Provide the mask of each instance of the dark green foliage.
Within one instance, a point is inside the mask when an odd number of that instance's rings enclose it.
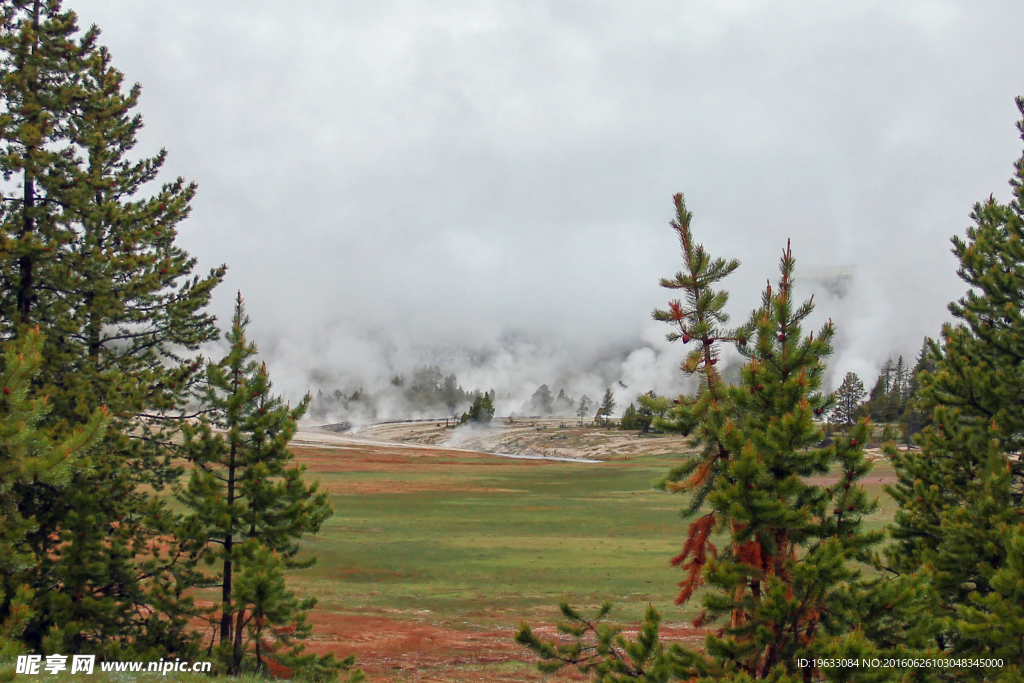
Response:
[[[830,419],[836,423],[849,426],[855,422],[859,411],[860,403],[866,395],[863,383],[855,373],[849,371],[845,376],[840,386],[836,392],[836,401],[835,406],[830,415]]]
[[[923,407],[919,393],[921,374],[934,371],[935,367],[929,351],[930,340],[925,338],[910,376],[909,387],[910,398],[900,420],[903,427],[907,446],[910,447],[914,436],[927,426],[933,423],[930,412]]]
[[[0,591],[0,599],[9,604],[7,616],[0,625],[0,683],[6,683],[14,679],[16,675],[15,659],[26,651],[22,643],[22,634],[33,614],[32,606],[35,596],[31,589],[23,585],[10,598],[4,593]]]
[[[624,413],[620,425],[620,429],[627,430],[638,430],[642,433],[646,433],[650,430],[652,423],[656,417],[663,418],[670,405],[667,399],[657,396],[653,390],[637,396],[639,407],[631,403]]]
[[[576,412],[577,417],[580,419],[580,426],[583,427],[583,422],[590,408],[591,402],[590,398],[584,394],[581,398],[577,407]]]
[[[639,415],[635,405],[631,403],[624,412],[620,421],[619,429],[629,431],[638,430],[640,427]]]
[[[557,624],[557,630],[569,638],[563,643],[553,643],[539,639],[527,624],[522,624],[515,634],[516,642],[528,648],[541,658],[538,668],[543,672],[553,673],[567,665],[574,665],[580,672],[593,674],[594,680],[603,683],[625,683],[630,680],[644,683],[659,683],[679,679],[689,671],[686,664],[694,658],[677,645],[667,649],[659,642],[660,616],[654,608],[649,606],[635,641],[621,636],[621,628],[603,622],[611,610],[611,605],[607,602],[590,618],[585,617],[563,601],[560,608],[565,619]]]
[[[256,671],[273,675],[298,673],[304,681],[336,682],[340,672],[352,670],[356,657],[350,656],[338,661],[333,655],[320,656],[305,653],[304,641],[312,634],[312,627],[307,620],[307,613],[317,604],[314,598],[299,600],[285,584],[284,572],[287,563],[282,556],[253,540],[248,540],[240,554],[244,559],[234,592],[237,605],[243,608],[242,627],[246,632],[246,644],[251,644]],[[365,680],[358,668],[346,680],[351,683]]]
[[[906,411],[911,395],[911,374],[901,354],[894,363],[890,357],[883,366],[874,386],[870,392],[869,399],[863,406],[863,413],[869,416],[874,422],[889,423],[897,422]]]
[[[640,406],[638,411],[644,432],[648,431],[660,420],[664,420],[669,410],[673,404],[667,397],[657,395],[652,389],[645,394],[638,395],[637,399]]]
[[[997,680],[1020,680],[1024,672],[1024,524],[1003,526],[1001,542],[1006,554],[1004,562],[992,572],[989,581],[992,591],[985,595],[977,592],[970,594],[968,603],[957,606],[956,625],[961,642],[974,644],[974,652],[1005,659],[1008,665],[1006,670],[987,672]]]
[[[424,366],[414,371],[411,378],[396,376],[389,383],[396,389],[389,392],[391,401],[397,399],[403,410],[410,414],[452,415],[469,403],[474,394],[463,389],[454,373],[444,375],[438,366]],[[310,406],[309,415],[319,418],[345,416],[355,416],[372,419],[376,417],[379,396],[368,394],[360,388],[347,394],[339,389],[326,392],[318,391]]]
[[[37,519],[24,516],[25,502],[22,497],[31,492],[30,484],[46,486],[57,492],[65,491],[72,482],[72,471],[89,467],[88,450],[99,442],[109,422],[109,413],[104,409],[97,409],[87,424],[58,441],[54,438],[54,430],[45,427],[44,422],[51,408],[45,397],[40,397],[31,382],[39,375],[42,362],[43,337],[37,330],[27,330],[17,341],[5,343],[3,353],[2,390],[0,394],[0,569],[4,576],[20,575],[34,566],[36,559],[29,537],[38,531]],[[7,585],[4,590],[11,590],[7,597],[13,601],[19,589]]]
[[[715,433],[726,418],[719,400],[724,385],[716,366],[720,359],[719,344],[724,341],[737,341],[744,348],[750,336],[736,336],[727,326],[730,319],[725,309],[729,296],[728,291],[716,289],[716,285],[740,266],[739,260],[712,259],[701,244],[694,242],[690,224],[694,215],[686,207],[683,195],[678,193],[673,198],[677,217],[670,224],[678,237],[685,270],[677,273],[674,279],[663,278],[659,283],[665,288],[684,291],[685,300],[671,300],[667,310],[656,309],[653,313],[654,319],[670,324],[675,329],[666,335],[669,341],[696,342],[680,368],[686,375],[700,374],[701,383],[696,398],[679,397],[665,415],[652,423],[660,430],[693,436],[693,445],[700,451],[700,457],[688,460],[670,473],[661,486],[668,490],[696,490],[690,510],[697,511],[713,486],[724,463]]]
[[[44,424],[69,435],[89,424],[96,409],[107,405],[110,423],[87,468],[75,469],[68,489],[60,491],[39,482],[18,485],[19,515],[36,519],[37,528],[28,538],[35,561],[32,568],[3,578],[6,595],[23,582],[36,589],[32,617],[21,635],[32,649],[51,647],[65,653],[90,652],[114,655],[188,653],[192,643],[184,628],[191,612],[180,548],[166,542],[174,531],[174,516],[155,494],[181,474],[173,460],[176,423],[191,397],[199,366],[186,356],[217,334],[211,317],[201,312],[224,270],[199,278],[192,276],[195,261],[174,244],[177,223],[186,217],[194,188],[180,180],[151,189],[166,156],[129,160],[142,122],[135,112],[139,87],[124,92],[122,75],[110,65],[110,54],[97,44],[98,29],[78,32],[76,17],[55,0],[0,3],[0,95],[5,103],[0,118],[0,170],[10,183],[0,214],[0,327],[7,338],[18,337],[37,324],[45,338],[40,369],[33,383],[51,400]],[[0,605],[0,618],[10,609],[6,602]]]
[[[481,424],[489,424],[493,418],[495,410],[493,403],[493,391],[476,395],[468,411],[462,414],[461,423],[471,422]]]
[[[414,372],[412,379],[404,393],[406,399],[413,410],[428,410],[440,408],[450,413],[468,400],[470,394],[462,389],[454,374],[443,375],[438,366],[426,366]]]
[[[527,403],[523,406],[522,411],[523,415],[536,416],[542,416],[551,415],[554,411],[554,398],[547,384],[541,384],[533,394]]]
[[[894,530],[895,542],[890,557],[895,568],[907,572],[931,568],[938,593],[937,611],[945,626],[936,641],[940,648],[959,654],[1004,654],[1016,659],[1018,677],[1024,649],[1019,630],[1008,640],[1006,630],[1024,619],[1020,588],[1020,541],[1024,519],[1024,463],[1019,456],[1024,442],[1024,238],[1024,157],[1018,160],[1011,183],[1014,198],[1006,205],[991,198],[975,206],[966,238],[953,237],[953,251],[961,263],[958,273],[971,289],[949,307],[957,323],[943,325],[940,342],[931,342],[924,362],[934,366],[917,377],[920,409],[932,412],[934,422],[919,435],[921,453],[891,453],[899,480],[890,490],[900,506]],[[1018,107],[1024,117],[1024,100],[1017,99]],[[1024,120],[1017,126],[1024,137]]]
[[[616,403],[611,388],[607,388],[597,412],[596,418],[604,424],[608,425],[615,409]]]
[[[259,664],[268,655],[260,649],[268,638],[290,648],[281,652],[299,655],[295,642],[309,634],[303,616],[315,602],[297,600],[284,584],[283,569],[308,567],[316,560],[297,561],[301,536],[317,532],[332,512],[325,493],[318,492],[318,483],[307,484],[303,478],[305,467],[296,465],[288,444],[309,401],[308,396],[293,409],[270,393],[271,385],[265,365],[256,361],[256,346],[246,340],[245,331],[248,321],[239,295],[228,339],[231,351],[218,363],[207,366],[206,410],[196,424],[184,428],[184,450],[192,466],[190,479],[176,491],[177,499],[191,511],[181,526],[185,541],[199,559],[221,568],[214,576],[196,582],[221,588],[219,626],[209,642],[225,671],[238,674],[252,642]],[[280,628],[291,625],[289,633]]]

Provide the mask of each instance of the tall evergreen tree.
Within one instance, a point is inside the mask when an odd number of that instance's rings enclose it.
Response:
[[[694,493],[686,514],[691,516],[700,509],[726,465],[727,454],[717,435],[728,418],[723,399],[725,385],[716,367],[719,360],[721,343],[734,341],[744,348],[749,338],[749,330],[734,331],[727,326],[730,319],[725,310],[729,296],[727,291],[715,287],[741,265],[738,260],[712,259],[701,244],[694,242],[691,225],[693,215],[686,207],[683,195],[678,193],[673,199],[677,217],[670,224],[678,237],[685,270],[678,272],[673,279],[661,278],[661,287],[685,292],[685,300],[671,300],[667,310],[658,309],[653,312],[654,319],[670,324],[674,329],[666,335],[669,341],[696,342],[680,367],[685,375],[698,375],[701,381],[695,397],[680,396],[664,418],[653,422],[661,430],[691,435],[699,454],[674,468],[660,484],[665,491]],[[717,552],[709,540],[716,521],[711,513],[691,523],[683,551],[671,561],[686,572],[678,602],[685,602],[703,582],[705,565],[711,553]]]
[[[468,411],[461,416],[461,423],[471,422],[485,424],[489,424],[493,418],[495,411],[493,403],[494,390],[476,395]]]
[[[935,369],[919,374],[919,406],[932,412],[934,423],[920,434],[921,453],[892,453],[899,482],[890,489],[901,508],[897,511],[891,560],[902,572],[932,568],[946,627],[936,640],[940,648],[959,654],[998,654],[1011,657],[1016,667],[1003,675],[1019,677],[1024,669],[1024,639],[1005,639],[1005,630],[980,627],[985,624],[1014,624],[1024,618],[1024,605],[1021,601],[1019,558],[1012,557],[1024,532],[1024,463],[1019,455],[1024,447],[1024,159],[1020,157],[1011,180],[1013,199],[1004,205],[991,198],[974,206],[966,238],[953,237],[953,251],[961,263],[957,274],[971,287],[966,294],[948,306],[957,323],[943,325],[941,340],[930,342],[928,356]],[[1017,98],[1017,105],[1024,118],[1024,99]],[[1024,139],[1024,119],[1017,126]],[[986,674],[978,670],[971,672],[977,678]]]
[[[853,424],[856,420],[861,402],[866,394],[863,383],[855,373],[849,371],[845,376],[840,386],[836,392],[836,405],[831,415],[832,420],[837,423],[849,426]]]
[[[923,407],[919,393],[920,387],[920,377],[922,373],[933,372],[935,368],[929,349],[929,339],[925,338],[916,360],[913,368],[910,372],[907,389],[909,397],[901,419],[905,430],[906,444],[908,448],[912,445],[914,436],[919,433],[922,429],[932,423],[930,412]]]
[[[590,399],[584,394],[581,398],[576,410],[576,414],[580,421],[580,425],[582,428],[585,416],[586,416],[590,406]]]
[[[612,390],[607,388],[598,411],[599,416],[602,418],[604,423],[607,424],[614,413],[616,404]]]
[[[129,159],[142,120],[132,112],[140,94],[137,86],[123,93],[121,74],[110,65],[110,54],[97,44],[98,29],[79,32],[76,17],[56,0],[21,0],[0,3],[0,90],[5,114],[0,117],[0,169],[17,189],[4,191],[0,221],[0,330],[9,339],[23,334],[27,324],[38,325],[46,338],[37,384],[53,401],[47,420],[58,429],[78,430],[101,403],[109,407],[111,423],[91,468],[74,472],[74,483],[63,494],[38,484],[24,485],[22,514],[37,518],[34,568],[4,580],[36,587],[35,615],[22,636],[35,649],[45,640],[61,651],[161,653],[189,648],[185,625],[189,617],[181,549],[165,543],[172,533],[174,516],[154,494],[180,474],[173,463],[175,419],[188,402],[199,366],[185,356],[217,334],[211,317],[201,312],[224,271],[201,278],[190,276],[196,262],[175,245],[176,224],[186,216],[194,187],[177,180],[146,198],[137,198],[157,176],[166,154],[135,161]],[[58,541],[67,534],[80,540],[71,545]]]
[[[308,395],[293,409],[270,393],[271,385],[266,366],[256,361],[257,347],[246,340],[245,329],[249,322],[239,294],[228,340],[231,350],[218,364],[210,364],[207,370],[206,411],[196,425],[184,427],[184,450],[193,466],[188,484],[178,489],[177,497],[191,512],[184,526],[199,557],[218,564],[221,570],[206,583],[221,589],[219,626],[213,638],[225,671],[237,675],[247,652],[246,632],[255,629],[253,636],[258,646],[268,632],[262,627],[295,619],[314,605],[310,601],[296,602],[278,575],[285,568],[310,567],[316,560],[297,561],[300,537],[317,532],[332,512],[325,493],[318,493],[318,483],[307,484],[302,478],[306,467],[297,465],[287,446],[310,399]],[[240,568],[244,580],[239,587],[235,578]]]
[[[560,416],[571,415],[575,410],[575,401],[565,393],[564,387],[559,391],[553,403],[553,409],[554,413]]]
[[[641,425],[639,419],[639,415],[636,407],[634,403],[630,403],[623,413],[619,427],[622,430],[635,430],[639,429]]]
[[[553,412],[554,406],[554,398],[547,384],[541,384],[535,391],[529,400],[523,407],[523,412],[527,415],[549,415]]]

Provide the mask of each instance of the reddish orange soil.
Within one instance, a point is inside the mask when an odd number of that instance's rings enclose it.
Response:
[[[536,661],[532,655],[513,642],[513,628],[486,630],[457,630],[427,623],[394,620],[379,616],[345,615],[315,610],[311,616],[315,634],[308,643],[310,650],[322,654],[330,652],[340,657],[355,653],[359,665],[372,682],[413,681],[420,683],[458,682],[463,683],[539,681],[584,681],[590,678],[567,666],[556,676],[543,676],[533,667],[515,666],[519,663]],[[697,644],[703,637],[704,631],[663,623],[661,630],[664,641]],[[553,638],[557,634],[550,625],[533,629],[540,637]],[[625,635],[635,636],[635,627]]]
[[[533,655],[513,641],[514,624],[455,628],[448,622],[416,621],[412,614],[401,620],[380,611],[361,614],[338,613],[316,608],[310,615],[314,633],[307,643],[309,650],[321,654],[332,653],[341,658],[354,654],[371,683],[397,682],[437,683],[507,683],[529,681],[589,681],[573,667],[565,667],[556,677],[538,673]],[[402,445],[374,445],[348,444],[329,448],[293,446],[294,452],[311,473],[359,472],[421,474],[420,480],[380,479],[370,482],[326,481],[325,488],[332,493],[412,492],[437,490],[497,491],[502,489],[469,486],[448,481],[437,473],[496,467],[545,467],[544,461],[518,460],[504,462],[484,454]],[[662,640],[699,645],[705,631],[672,624],[661,624]],[[538,619],[532,623],[537,634],[548,640],[559,635],[549,621]],[[625,635],[635,636],[637,624]]]

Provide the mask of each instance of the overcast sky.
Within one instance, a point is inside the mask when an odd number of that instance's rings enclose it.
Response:
[[[633,392],[674,381],[677,351],[666,347],[649,311],[669,298],[656,282],[679,268],[678,247],[668,226],[673,192],[686,192],[697,236],[714,254],[741,259],[743,267],[729,282],[734,320],[744,320],[790,237],[801,274],[853,267],[853,288],[842,300],[817,291],[818,314],[835,319],[841,336],[833,371],[857,370],[869,385],[887,353],[915,354],[924,334],[936,335],[948,301],[963,294],[948,239],[968,226],[971,205],[991,194],[1007,199],[1007,180],[1021,149],[1013,97],[1024,92],[1024,17],[1019,2],[880,1],[784,2],[610,0],[538,2],[527,0],[365,0],[292,2],[73,0],[82,24],[98,23],[120,69],[143,86],[143,152],[169,149],[168,179],[180,174],[201,186],[192,218],[182,226],[181,241],[207,268],[225,261],[231,269],[214,305],[223,319],[235,290],[241,289],[254,319],[252,333],[270,360],[279,388],[304,391],[314,370],[326,383],[355,375],[370,383],[423,360],[446,357],[467,381],[534,385],[612,354],[623,363],[601,366],[602,381],[619,372]],[[453,349],[489,354],[467,360]]]

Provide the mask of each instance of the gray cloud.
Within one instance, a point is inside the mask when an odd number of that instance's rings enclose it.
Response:
[[[488,352],[492,365],[451,362],[465,383],[527,394],[559,372],[589,394],[617,377],[669,391],[678,350],[666,348],[648,312],[668,298],[656,281],[679,267],[676,245],[668,227],[673,191],[686,191],[698,236],[713,252],[745,262],[732,281],[734,320],[743,320],[790,237],[801,268],[853,267],[853,288],[843,300],[818,290],[819,322],[831,316],[840,326],[834,372],[857,371],[868,377],[889,353],[913,353],[946,317],[945,304],[962,293],[947,239],[967,226],[970,206],[991,192],[1005,199],[1011,163],[1019,153],[1012,96],[1024,93],[1024,17],[1012,2],[642,2],[381,1],[121,3],[108,0],[71,2],[85,24],[96,22],[127,79],[144,84],[142,150],[170,149],[169,172],[199,181],[201,190],[181,241],[208,266],[227,261],[232,269],[214,307],[224,318],[235,289],[242,289],[254,319],[253,334],[270,359],[279,388],[304,391],[312,369],[376,382],[452,347]]]

